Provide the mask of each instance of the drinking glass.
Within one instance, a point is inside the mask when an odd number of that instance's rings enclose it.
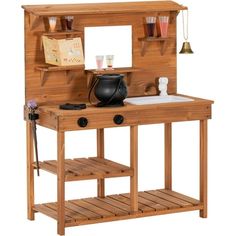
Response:
[[[106,55],[106,62],[108,69],[112,69],[113,65],[114,55]]]
[[[57,18],[58,17],[55,17],[51,16],[53,17],[48,17],[50,30],[52,32],[54,32],[56,28]]]
[[[161,37],[166,38],[168,35],[168,28],[169,20],[169,16],[159,16],[159,22],[161,34]]]
[[[146,22],[147,32],[147,36],[150,37],[154,37],[154,34],[156,22],[156,17],[155,17],[150,16],[146,17]]]
[[[63,16],[60,18],[61,26],[62,30],[65,31],[67,30],[67,22],[65,16]]]
[[[70,30],[68,31],[72,30],[72,28],[74,17],[72,16],[67,16],[65,17],[66,21],[67,30]]]
[[[103,68],[103,64],[104,56],[102,55],[97,55],[96,58],[97,70],[102,70]]]

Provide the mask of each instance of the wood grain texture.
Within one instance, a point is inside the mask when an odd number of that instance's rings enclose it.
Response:
[[[132,212],[136,212],[138,209],[138,126],[131,126],[130,129],[130,167],[133,171],[133,175],[130,178],[130,202],[131,210]]]
[[[104,129],[97,129],[97,157],[103,160],[104,160],[105,153],[104,152],[105,147],[104,142]],[[103,178],[97,180],[97,193],[98,197],[105,197],[105,179]]]
[[[202,209],[203,207],[201,202],[197,200],[182,194],[168,190],[150,190],[152,191],[138,192],[138,210],[134,213],[130,208],[130,195],[129,193],[106,196],[105,198],[101,198],[97,197],[66,201],[65,204],[65,219],[67,227],[71,226],[97,223],[111,221],[135,218],[156,215],[189,211]],[[57,203],[47,203],[43,204],[35,205],[35,210],[55,219],[57,219]],[[156,196],[161,196],[161,198]]]
[[[81,158],[69,159],[65,159],[65,181],[73,181],[93,179],[101,179],[115,177],[133,176],[133,170],[129,167],[112,161],[107,159],[96,157],[91,157],[89,158]],[[47,161],[39,162],[40,169],[51,173],[56,175],[58,168],[58,161],[51,160]],[[36,167],[36,163],[34,163],[33,166]]]
[[[157,16],[158,14],[169,15],[169,11],[165,11],[161,8],[156,8],[150,7],[153,11],[140,13],[138,12],[126,14],[123,8],[121,13],[110,14],[108,18],[106,14],[92,15],[75,15],[74,22],[74,28],[82,33],[80,35],[84,46],[84,27],[103,26],[132,25],[132,68],[140,68],[140,71],[135,70],[128,74],[128,96],[138,96],[145,95],[145,91],[147,84],[154,83],[161,76],[166,76],[169,78],[168,93],[176,93],[177,89],[176,76],[176,22],[174,21],[170,24],[168,32],[170,37],[166,45],[163,55],[161,55],[161,51],[162,45],[158,42],[147,43],[145,56],[141,56],[142,44],[138,39],[145,37],[144,24],[145,17],[151,14]],[[31,14],[28,10],[25,14],[25,86],[26,84],[25,97],[26,101],[30,99],[35,99],[39,105],[55,103],[55,102],[62,103],[72,100],[76,100],[80,102],[84,101],[88,101],[88,93],[87,74],[84,70],[73,68],[69,75],[63,71],[44,71],[47,70],[54,70],[54,67],[41,67],[45,64],[44,53],[42,49],[41,34],[47,34],[48,25],[47,21],[47,17],[37,17],[37,23],[32,30],[29,25]],[[58,37],[59,32],[61,35],[59,20],[58,18],[57,31],[54,37]],[[173,11],[175,19],[177,11]],[[147,3],[148,7],[152,3]],[[44,68],[39,70],[38,68]]]
[[[65,136],[64,132],[57,132],[57,164],[58,162],[57,169],[57,231],[59,235],[64,235],[65,233],[65,165],[64,161],[65,157]]]
[[[172,123],[166,123],[165,126],[165,146],[165,189],[167,189],[171,190],[172,188]]]
[[[205,218],[207,218],[207,120],[201,120],[200,123],[200,200],[203,204],[203,208],[200,212],[200,217]]]
[[[34,169],[33,165],[34,161],[33,140],[32,131],[32,126],[31,122],[28,121],[26,124],[26,134],[27,152],[27,207],[28,219],[30,220],[34,220],[35,218],[34,209],[33,211],[34,201]]]
[[[81,130],[103,128],[113,127],[130,126],[149,124],[162,123],[168,123],[180,121],[187,121],[205,119],[211,119],[211,106],[212,102],[205,100],[196,100],[192,102],[181,103],[163,104],[149,105],[137,106],[128,104],[124,107],[112,108],[102,108],[104,109],[93,107],[88,105],[88,109],[77,111],[65,111],[58,109],[58,105],[42,106],[40,107],[39,112],[43,112],[48,114],[48,118],[52,118],[56,116],[58,120],[55,120],[54,125],[47,123],[54,120],[48,119],[44,120],[45,123],[39,121],[40,124],[47,127],[57,127],[52,129],[63,131],[76,130]],[[119,114],[125,117],[123,124],[116,125],[113,120],[115,114]],[[88,119],[88,123],[86,127],[80,127],[77,122],[80,117],[85,117]]]
[[[154,1],[152,2],[139,2],[107,3],[85,4],[65,4],[43,5],[26,5],[22,6],[26,11],[34,15],[39,16],[62,15],[74,15],[80,14],[78,15],[89,14],[98,15],[103,14],[132,13],[142,13],[146,12],[165,11],[177,11],[187,9],[187,7],[183,6],[171,1]]]

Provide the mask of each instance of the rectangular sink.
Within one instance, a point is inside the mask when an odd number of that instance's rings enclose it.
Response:
[[[146,96],[140,97],[128,98],[124,100],[126,102],[130,104],[137,105],[141,105],[156,104],[167,103],[171,103],[188,102],[193,101],[195,100],[186,97],[173,95],[169,95],[167,96]]]

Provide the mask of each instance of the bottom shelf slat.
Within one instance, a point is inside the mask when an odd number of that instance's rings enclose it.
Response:
[[[118,220],[136,218],[148,216],[165,214],[179,212],[198,210],[202,209],[203,207],[202,203],[195,199],[171,190],[161,189],[163,190],[153,190],[141,192],[138,193],[138,212],[134,213],[130,211],[130,193],[112,195],[102,198],[96,197],[77,200],[70,200],[65,202],[65,224],[67,227],[72,226],[81,225],[104,222]],[[42,213],[57,220],[57,203],[44,203],[46,204],[35,205],[34,210]]]

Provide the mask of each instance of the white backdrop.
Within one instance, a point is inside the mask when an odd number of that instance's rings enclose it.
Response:
[[[151,235],[179,235],[183,236],[208,235],[236,235],[235,216],[236,207],[234,203],[236,198],[235,183],[236,176],[235,165],[235,102],[235,61],[236,43],[234,1],[230,0],[221,1],[217,0],[199,1],[191,1],[183,0],[178,2],[188,6],[190,10],[189,28],[190,40],[195,55],[178,55],[178,92],[185,94],[216,100],[213,109],[213,119],[209,121],[209,219],[198,218],[198,212],[191,212],[107,223],[71,228],[66,229],[66,234],[71,236],[80,235],[87,236],[92,235],[113,236],[133,234],[143,235],[147,233]],[[2,100],[0,130],[1,139],[0,158],[0,181],[1,185],[0,202],[0,215],[1,235],[22,235],[29,236],[56,235],[56,222],[41,214],[36,215],[36,221],[31,222],[26,219],[26,168],[25,145],[25,125],[23,119],[24,87],[23,22],[23,10],[19,7],[24,4],[36,4],[33,0],[3,1],[1,5],[1,35],[0,39],[1,57],[1,80],[0,93]],[[174,145],[173,149],[174,157],[174,189],[198,198],[198,122],[174,123]],[[139,190],[147,190],[163,186],[163,127],[159,125],[140,126],[139,169]],[[128,128],[106,129],[106,156],[112,159],[129,164],[129,133]],[[95,155],[95,131],[84,131],[79,133],[73,132],[67,134],[66,155],[70,157]],[[53,201],[56,196],[56,177],[42,172],[40,178],[36,178],[36,202]],[[40,159],[52,159],[56,157],[55,133],[40,127],[39,136]],[[67,198],[74,198],[94,196],[96,192],[96,181],[83,181],[82,182],[66,184]],[[129,178],[118,179],[107,180],[107,194],[112,193],[127,192],[129,188]],[[182,25],[181,14],[178,18],[178,51],[182,44]],[[37,0],[38,4],[51,3],[65,3],[68,1],[56,0]],[[80,2],[75,0],[70,2]]]

